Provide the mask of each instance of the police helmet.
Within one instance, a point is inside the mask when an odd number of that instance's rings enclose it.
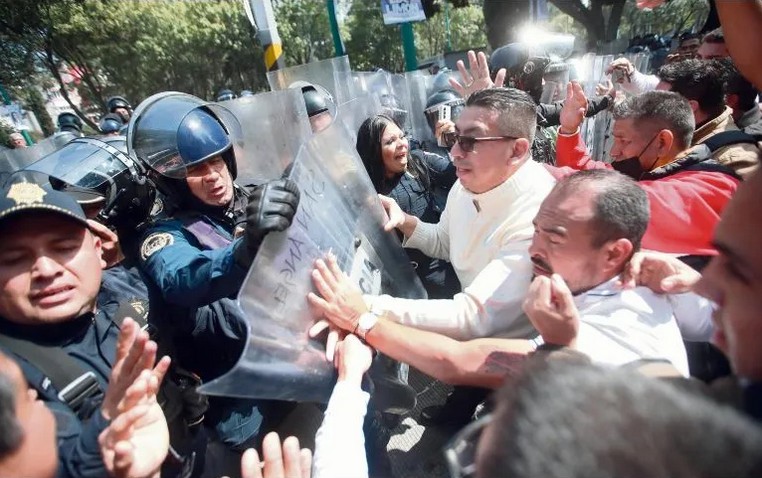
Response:
[[[109,113],[114,113],[117,108],[124,108],[131,112],[132,108],[130,104],[124,97],[120,96],[113,96],[108,99],[106,103],[106,107]]]
[[[450,89],[445,89],[436,92],[429,96],[426,103],[426,107],[424,111],[427,121],[433,132],[439,119],[439,113],[442,108],[446,106],[450,106],[450,118],[453,122],[457,120],[465,105],[464,99],[454,91]]]
[[[99,124],[99,128],[102,134],[111,134],[118,133],[124,124],[122,117],[115,113],[110,113],[105,115],[100,119]]]
[[[329,110],[328,103],[325,97],[312,85],[301,87],[303,97],[309,118]]]
[[[236,98],[235,94],[232,90],[228,89],[223,89],[221,90],[220,90],[217,96],[216,101],[220,102],[223,101],[231,100]]]
[[[189,112],[180,123],[177,132],[177,150],[186,169],[193,165],[202,163],[217,156],[223,156],[230,172],[232,177],[236,178],[237,168],[232,156],[232,144],[227,130],[210,110],[205,107],[199,107]]]
[[[76,134],[81,133],[82,129],[82,122],[80,118],[75,114],[70,112],[64,112],[59,114],[57,119],[57,123],[59,130],[63,131],[72,132]]]
[[[254,96],[254,93],[250,90],[246,89],[241,91],[239,96],[242,98],[245,97]]]
[[[443,90],[447,90],[452,88],[449,81],[452,78],[458,79],[455,72],[447,68],[442,68],[437,75],[434,77],[432,86],[429,92],[438,92]]]
[[[114,136],[105,141],[93,138],[77,138],[26,168],[26,170],[46,175],[51,186],[70,195],[83,207],[89,217],[117,230],[120,234],[133,232],[147,219],[155,198],[155,188],[146,177],[145,170],[126,153],[126,137]]]
[[[528,46],[520,43],[510,43],[495,50],[490,57],[490,64],[493,76],[503,67],[506,71],[505,85],[520,89],[530,94],[536,102],[539,102],[542,92],[542,79],[547,67],[552,61],[550,57],[543,55],[534,56],[530,55]]]

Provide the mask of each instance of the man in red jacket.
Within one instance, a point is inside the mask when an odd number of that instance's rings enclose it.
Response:
[[[552,172],[559,177],[565,175],[570,168],[576,170],[600,168],[612,168],[637,180],[648,195],[651,211],[651,218],[643,243],[643,248],[685,256],[698,256],[699,261],[690,263],[700,267],[711,256],[717,254],[710,241],[722,211],[738,186],[739,179],[733,172],[712,160],[709,149],[701,145],[690,148],[695,125],[692,111],[688,102],[675,92],[653,91],[626,99],[615,107],[613,113],[615,121],[613,129],[614,143],[611,150],[612,164],[592,160],[579,133],[579,127],[584,117],[587,100],[579,84],[570,82],[561,116],[561,124],[557,141],[557,164],[560,168]]]

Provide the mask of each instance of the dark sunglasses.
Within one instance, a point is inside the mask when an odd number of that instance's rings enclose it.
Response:
[[[457,143],[464,152],[473,152],[477,142],[486,141],[513,140],[518,139],[518,138],[510,136],[473,137],[469,136],[463,136],[454,132],[442,133],[443,144],[444,143],[446,147],[451,148]]]

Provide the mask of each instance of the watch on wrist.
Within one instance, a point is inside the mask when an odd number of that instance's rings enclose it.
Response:
[[[355,328],[354,333],[359,337],[364,340],[365,340],[367,333],[375,326],[379,319],[379,315],[373,312],[365,312],[359,317],[358,322]]]

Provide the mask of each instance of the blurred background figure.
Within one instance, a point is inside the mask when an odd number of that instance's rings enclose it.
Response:
[[[82,121],[76,114],[69,112],[64,112],[58,115],[57,124],[59,133],[70,133],[78,136],[82,136],[82,130],[83,126]]]
[[[216,101],[219,102],[231,100],[237,98],[237,97],[233,91],[229,89],[221,89],[216,97]]]
[[[120,116],[123,123],[127,123],[130,119],[132,114],[132,108],[130,104],[124,97],[120,96],[113,96],[108,99],[106,104],[108,113],[114,113]]]
[[[27,144],[25,139],[21,133],[15,132],[9,135],[9,141],[11,149],[19,149],[26,148]]]

